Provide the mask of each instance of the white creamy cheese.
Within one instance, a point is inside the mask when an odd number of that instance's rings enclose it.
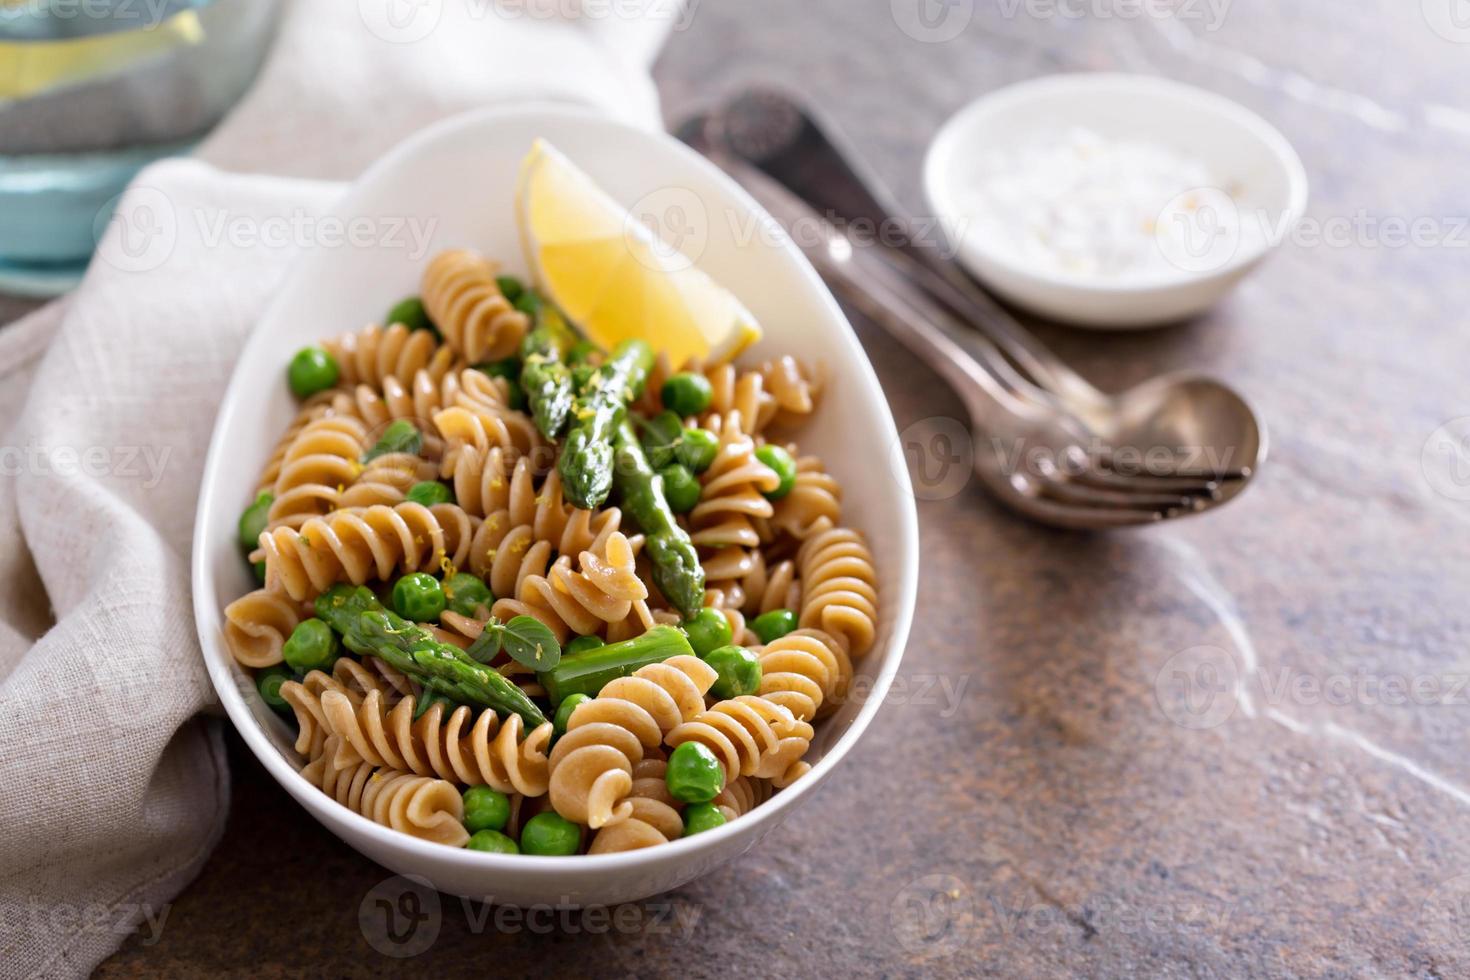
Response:
[[[958,198],[967,223],[961,233],[978,238],[1019,265],[1045,272],[1096,280],[1134,281],[1182,278],[1222,266],[1244,244],[1241,212],[1223,182],[1203,162],[1156,143],[1106,138],[1086,128],[1073,128],[1030,143],[992,150],[976,158]]]

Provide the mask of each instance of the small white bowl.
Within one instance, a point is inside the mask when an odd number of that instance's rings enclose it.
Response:
[[[1301,160],[1281,133],[1253,112],[1214,93],[1151,76],[1105,73],[1055,75],[1012,85],[980,97],[950,119],[933,139],[924,164],[924,189],[933,212],[946,229],[959,229],[956,256],[997,294],[1040,315],[1085,327],[1128,329],[1155,326],[1197,315],[1220,299],[1290,233],[1305,211],[1308,181]],[[1208,260],[1149,278],[1109,278],[1064,273],[1019,259],[1000,237],[974,225],[963,206],[966,170],[978,153],[1000,146],[1021,145],[1056,135],[1081,126],[1106,138],[1149,142],[1202,161],[1229,191],[1244,227],[1254,222],[1258,233],[1239,237],[1235,246],[1211,252]]]
[[[644,132],[567,105],[531,104],[460,116],[415,135],[371,168],[334,208],[328,217],[402,229],[406,218],[430,225],[428,249],[378,244],[358,248],[339,241],[306,248],[242,352],[221,406],[204,471],[195,528],[192,579],[198,632],[213,684],[230,718],[261,763],[312,817],[364,854],[398,873],[421,876],[440,891],[515,905],[611,905],[673,888],[743,853],[778,825],[830,775],[872,720],[897,673],[915,604],[918,566],[917,512],[906,471],[885,466],[880,456],[897,442],[895,426],[872,368],[835,300],[798,249],[741,189],[710,163],[667,135]],[[417,292],[422,269],[435,249],[467,246],[504,261],[509,272],[525,274],[512,202],[520,162],[537,136],[549,139],[625,205],[666,203],[684,220],[702,216],[708,235],[694,261],[741,297],[766,328],[766,337],[747,355],[755,360],[782,352],[825,362],[829,379],[822,405],[798,436],[803,447],[820,455],[844,486],[844,520],[865,532],[878,563],[879,638],[858,666],[868,696],[854,697],[820,725],[810,753],[812,772],[753,811],[713,831],[641,851],[596,856],[544,857],[482,853],[430,843],[390,830],[343,807],[304,780],[287,723],[265,706],[225,648],[222,607],[255,586],[237,546],[235,526],[272,446],[296,411],[283,377],[288,358],[300,347],[377,320],[396,299]],[[771,232],[750,238],[751,227]]]

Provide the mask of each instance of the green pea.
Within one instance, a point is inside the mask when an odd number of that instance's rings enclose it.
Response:
[[[710,749],[697,742],[684,742],[674,749],[668,760],[665,777],[668,790],[675,799],[688,803],[703,803],[711,800],[723,789],[724,773],[722,765]]]
[[[500,831],[505,827],[510,815],[510,801],[506,795],[484,785],[468,787],[463,794],[463,821],[466,829],[473,833],[489,830]]]
[[[681,417],[686,417],[700,414],[708,409],[712,395],[712,388],[708,379],[702,373],[684,372],[672,376],[666,380],[661,390],[661,395],[664,406]]]
[[[604,646],[605,642],[602,638],[595,635],[577,636],[571,640],[564,649],[564,655],[573,655]]]
[[[551,810],[536,815],[527,821],[521,832],[520,846],[523,853],[534,855],[561,856],[576,854],[580,847],[581,831],[579,826]]]
[[[290,388],[297,397],[303,398],[335,386],[340,376],[340,368],[333,356],[320,347],[310,346],[300,350],[292,359],[288,368],[288,380]]]
[[[259,536],[267,529],[269,509],[275,500],[270,492],[262,492],[250,506],[246,508],[239,519],[237,528],[240,547],[248,553],[255,550],[259,545]]]
[[[281,685],[295,678],[294,671],[283,665],[276,665],[256,672],[255,679],[258,691],[263,701],[272,708],[279,711],[286,710],[290,706],[279,693]]]
[[[733,638],[732,628],[728,619],[718,610],[706,607],[682,624],[684,630],[696,655],[703,658],[716,649],[730,644]]]
[[[513,303],[521,297],[525,288],[521,280],[513,276],[503,275],[496,278],[497,286],[504,297]]]
[[[678,514],[686,513],[693,509],[700,500],[701,488],[699,481],[687,467],[676,463],[659,469],[658,474],[662,477],[665,497],[671,509]]]
[[[398,579],[393,588],[392,605],[400,616],[416,622],[435,622],[446,607],[446,597],[440,582],[431,575],[421,572],[406,575]]]
[[[254,571],[257,580],[259,584],[264,585],[266,580],[267,572],[266,562],[262,560],[253,563],[252,567]]]
[[[466,849],[492,853],[517,854],[521,852],[514,840],[499,831],[491,829],[475,832],[466,844]]]
[[[713,463],[718,453],[719,439],[714,433],[702,428],[685,428],[676,451],[677,457],[680,462],[696,473],[703,473]]]
[[[446,579],[442,587],[448,609],[465,616],[474,617],[480,607],[488,607],[495,601],[491,591],[481,579],[470,573],[459,572]]]
[[[393,306],[387,314],[386,321],[387,325],[401,324],[412,330],[435,330],[434,326],[427,313],[420,297],[416,296],[411,296],[402,300]]]
[[[564,698],[558,707],[553,720],[554,726],[554,732],[558,735],[565,734],[572,713],[579,704],[592,700],[591,696],[584,693],[574,693]]]
[[[338,639],[326,622],[317,618],[309,618],[298,624],[283,646],[283,659],[297,674],[304,674],[312,670],[327,670],[338,657],[340,647]]]
[[[518,381],[521,371],[521,363],[515,356],[501,361],[484,363],[476,365],[476,369],[493,378],[505,378],[509,391],[509,407],[516,410],[524,409],[526,403],[524,393]]]
[[[756,617],[749,625],[763,643],[769,643],[791,632],[798,627],[797,615],[791,610],[782,608],[771,610]]]
[[[777,473],[780,480],[779,484],[775,490],[763,494],[767,499],[778,500],[786,496],[794,486],[797,474],[796,462],[788,451],[781,447],[773,444],[766,444],[757,449],[755,454],[758,460]]]
[[[685,837],[722,826],[727,822],[723,813],[711,803],[696,803],[686,807],[683,814],[685,828],[684,833]]]
[[[718,678],[710,690],[716,698],[727,699],[759,693],[762,671],[758,658],[749,649],[736,645],[725,645],[711,652],[702,659],[717,671]]]
[[[440,504],[453,502],[453,494],[445,484],[437,481],[422,481],[413,485],[409,490],[406,496],[406,500],[430,507]]]

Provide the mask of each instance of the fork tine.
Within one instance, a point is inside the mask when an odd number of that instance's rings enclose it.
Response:
[[[1021,509],[1033,518],[1055,526],[1083,530],[1144,525],[1159,523],[1165,519],[1167,513],[1157,510],[1139,509],[1105,508],[1067,504],[1039,497],[1027,497]]]
[[[1192,507],[1191,498],[1177,494],[1121,492],[1116,490],[1102,489],[1073,483],[1070,479],[1054,474],[1043,473],[1039,478],[1039,483],[1048,494],[1061,501],[1087,506],[1138,508],[1157,508],[1166,512],[1173,509]]]
[[[1135,476],[1126,476],[1102,469],[1087,467],[1072,476],[1076,483],[1122,493],[1142,493],[1147,494],[1170,493],[1183,496],[1201,496],[1213,499],[1220,498],[1219,482],[1211,479],[1143,474]]]
[[[1111,450],[1104,448],[1093,454],[1092,460],[1109,472],[1121,475],[1145,477],[1153,475],[1159,478],[1172,478],[1214,482],[1220,482],[1245,479],[1252,475],[1252,469],[1248,466],[1235,469],[1201,469],[1182,465],[1169,468],[1167,474],[1133,473],[1120,473]]]

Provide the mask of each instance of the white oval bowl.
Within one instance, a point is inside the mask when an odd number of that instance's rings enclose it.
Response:
[[[946,229],[963,229],[954,243],[959,260],[1001,296],[1040,315],[1079,326],[1116,329],[1153,327],[1199,314],[1217,302],[1290,233],[1305,211],[1308,189],[1305,167],[1285,137],[1261,117],[1232,101],[1211,92],[1151,76],[1111,73],[1081,73],[1043,77],[1002,88],[972,101],[940,128],[925,157],[923,180],[929,206]],[[971,224],[962,205],[965,166],[976,150],[1007,144],[1023,144],[1076,126],[1088,128],[1107,138],[1148,141],[1204,161],[1220,181],[1242,188],[1234,196],[1244,221],[1264,218],[1265,234],[1254,245],[1242,247],[1216,268],[1161,278],[1114,281],[1061,273],[1017,260],[1002,243]]]
[[[429,128],[399,146],[369,170],[331,212],[344,219],[434,218],[430,253],[413,256],[411,248],[310,248],[304,252],[243,350],[220,409],[204,471],[195,529],[192,572],[197,627],[212,681],[230,718],[266,769],[311,815],[360,852],[398,873],[424,876],[439,891],[511,904],[610,904],[638,899],[678,886],[741,854],[784,821],[831,773],[871,722],[898,669],[916,595],[919,544],[915,508],[906,472],[889,468],[884,457],[898,437],[876,376],[844,315],[806,259],[749,197],[713,165],[667,135],[643,132],[580,109],[553,105],[530,105],[471,113]],[[766,336],[745,358],[756,359],[784,352],[826,363],[829,381],[819,410],[798,435],[803,449],[820,454],[844,487],[844,521],[864,531],[879,562],[880,626],[876,646],[857,666],[872,688],[819,725],[808,775],[752,812],[718,829],[650,849],[599,856],[543,857],[481,853],[424,842],[376,824],[336,803],[301,777],[289,726],[262,702],[225,647],[222,607],[255,586],[236,544],[236,521],[272,448],[296,410],[283,378],[287,360],[299,347],[375,321],[400,297],[418,292],[419,277],[433,249],[468,246],[503,261],[510,272],[526,274],[512,204],[519,163],[536,137],[549,139],[624,204],[673,202],[706,215],[708,234],[696,263],[739,295],[765,326]]]

